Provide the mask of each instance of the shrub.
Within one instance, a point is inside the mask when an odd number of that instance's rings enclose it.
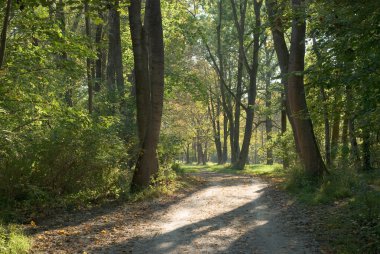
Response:
[[[173,163],[171,167],[172,171],[173,169],[175,173],[179,174],[183,174],[184,172],[184,170],[182,169],[180,164],[176,162],[177,163]]]
[[[116,117],[99,117],[91,119],[84,113],[70,109],[63,112],[57,112],[52,121],[47,125],[41,124],[36,126],[32,126],[26,130],[15,135],[14,139],[17,139],[17,145],[11,143],[1,149],[0,166],[0,195],[9,200],[28,200],[38,203],[44,202],[50,197],[67,195],[87,191],[94,191],[99,194],[106,195],[113,190],[114,186],[128,182],[129,172],[127,167],[128,155],[128,148],[119,136],[120,123]]]

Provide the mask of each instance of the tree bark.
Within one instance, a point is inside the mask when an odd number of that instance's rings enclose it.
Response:
[[[354,164],[355,168],[359,168],[360,162],[360,158],[358,146],[355,133],[355,128],[354,119],[352,118],[351,117],[348,121],[348,127],[349,135],[351,146],[351,157],[354,162]]]
[[[239,170],[243,170],[248,158],[249,148],[250,143],[252,134],[254,115],[254,108],[256,99],[257,91],[257,73],[258,71],[260,39],[261,17],[260,13],[261,9],[262,2],[258,2],[257,0],[254,0],[255,26],[253,48],[252,63],[252,67],[246,66],[249,72],[248,102],[248,105],[246,111],[246,119],[244,135],[242,147],[237,160],[233,167]],[[244,31],[244,29],[240,24],[240,31]],[[243,48],[244,51],[244,45]]]
[[[323,86],[320,86],[320,93],[322,101],[322,106],[324,123],[324,127],[325,133],[324,138],[325,154],[326,162],[327,166],[331,166],[332,163],[331,158],[331,153],[330,124],[328,108],[327,103],[327,97],[325,89]],[[321,57],[315,36],[313,36],[313,48],[315,52],[317,59],[318,63],[319,62],[321,61]]]
[[[348,121],[349,117],[348,115],[347,108],[346,108],[343,121],[342,134],[341,138],[342,146],[341,152],[342,162],[345,164],[349,151],[348,142]]]
[[[265,127],[266,125],[266,142],[269,143],[271,142],[272,136],[272,130],[273,124],[271,116],[268,113],[266,116]],[[265,100],[266,108],[270,110],[271,106],[271,102],[272,96],[269,86],[270,86],[270,80],[271,79],[267,78],[266,83],[266,96]],[[271,146],[271,144],[268,145],[271,147],[267,147],[266,156],[267,161],[266,164],[269,165],[273,165],[273,150]]]
[[[88,91],[88,108],[89,114],[92,114],[93,110],[93,78],[91,74],[91,59],[87,57],[86,62],[87,75]],[[90,17],[89,14],[89,9],[88,0],[86,0],[84,5],[85,17],[85,26],[86,36],[89,41],[91,37]]]
[[[214,142],[217,154],[217,162],[219,165],[222,164],[222,159],[223,161],[222,154],[222,148],[220,130],[219,116],[220,112],[219,107],[220,107],[218,101],[216,107],[216,113],[215,110],[214,101],[212,98],[213,94],[211,92],[211,86],[210,88],[208,108],[209,117],[211,121],[212,125],[214,140]]]
[[[234,124],[235,124],[234,128],[233,147],[236,161],[231,161],[232,164],[241,164],[240,159],[240,141],[239,143],[240,135],[240,126],[241,104],[242,93],[243,77],[243,73],[245,52],[244,43],[245,25],[247,4],[248,0],[244,0],[241,4],[239,9],[240,19],[238,18],[237,11],[237,7],[235,1],[231,0],[231,4],[233,12],[235,26],[238,34],[238,38],[239,44],[237,74],[236,92],[235,101],[236,99],[235,107]]]
[[[0,70],[3,66],[5,57],[5,52],[7,36],[7,31],[9,24],[11,7],[12,3],[12,0],[7,0],[7,2],[4,15],[3,25],[1,33],[0,44]]]
[[[103,70],[103,60],[102,62],[103,56],[103,51],[101,43],[102,39],[103,29],[103,24],[101,23],[96,26],[95,42],[97,49],[97,58],[95,64],[96,65],[95,70],[95,82],[94,91],[98,92],[101,90],[101,86],[103,81],[103,74],[102,76]],[[102,20],[103,19],[103,15],[99,10],[99,16]]]
[[[60,28],[62,32],[62,34],[66,34],[66,26],[64,10],[64,5],[63,0],[59,0],[59,1],[57,4],[57,12],[56,17],[59,23]],[[72,89],[70,86],[66,89],[64,97],[67,106],[71,107],[73,106],[72,93]],[[67,53],[65,51],[61,53],[62,54],[58,57],[62,60],[60,61],[66,62],[68,59]]]
[[[286,101],[284,92],[281,92],[281,136],[283,137],[285,134],[287,130],[287,120],[286,105]],[[286,169],[289,167],[289,157],[287,147],[287,145],[284,141],[282,144],[283,154],[283,168]],[[287,82],[283,82],[282,80],[282,84],[284,84]]]
[[[327,104],[327,96],[324,88],[322,87],[320,88],[321,98],[322,96],[323,110],[324,125],[325,135],[325,154],[326,162],[327,166],[331,166],[331,152],[330,133],[330,124],[328,111]]]
[[[215,66],[218,70],[220,90],[221,92],[222,106],[224,113],[224,141],[223,145],[224,149],[224,163],[227,162],[228,153],[227,149],[227,143],[228,135],[230,139],[231,161],[235,161],[236,159],[235,149],[233,149],[234,145],[234,120],[233,116],[232,107],[229,102],[230,101],[230,97],[226,95],[226,88],[227,84],[225,84],[225,76],[223,56],[222,52],[221,31],[222,26],[223,6],[223,1],[221,0],[218,3],[218,14],[217,37],[217,56],[219,60],[219,66]],[[227,128],[229,130],[227,133]]]
[[[331,159],[332,163],[336,160],[337,152],[338,154],[339,140],[339,135],[341,116],[341,112],[340,107],[337,106],[338,102],[339,104],[340,99],[336,99],[336,100],[333,118],[332,134],[331,141]]]
[[[288,94],[288,79],[289,53],[284,34],[284,29],[281,18],[283,14],[283,7],[278,5],[276,0],[267,0],[266,4],[269,20],[271,25],[271,29],[274,45],[282,76],[281,81],[284,87],[284,97],[283,102],[285,111],[291,125],[297,154],[300,155],[299,148],[293,117],[290,112]],[[285,125],[286,121],[284,118],[281,122]]]
[[[291,46],[289,58],[289,64],[288,91],[289,108],[294,121],[295,131],[299,147],[301,161],[307,174],[313,177],[320,177],[326,169],[319,150],[315,137],[313,127],[308,110],[306,102],[304,86],[304,79],[303,75],[304,69],[305,45],[306,23],[305,19],[300,15],[304,15],[305,11],[303,5],[305,4],[303,0],[292,0],[292,8],[296,15],[293,21],[292,27]]]
[[[225,112],[223,114],[223,160],[223,164],[227,162],[228,158],[228,145],[227,147],[228,139],[228,119]]]
[[[190,145],[192,144],[188,143],[186,146],[186,164],[190,164]]]
[[[162,22],[161,9],[159,0],[147,0],[145,6],[145,13],[144,26],[142,25],[141,14],[141,0],[132,0],[129,9],[129,15],[134,58],[136,84],[138,129],[140,144],[140,150],[134,175],[132,181],[132,187],[135,189],[147,187],[150,183],[151,177],[155,177],[158,171],[157,147],[159,139],[163,106],[164,86],[164,48]]]
[[[118,10],[119,1],[115,1],[115,4],[110,4],[109,15],[109,35],[108,33],[109,41],[108,48],[107,81],[108,92],[111,103],[114,104],[113,107],[114,108],[118,97],[123,99],[125,90],[123,74],[122,55],[121,43],[120,26],[120,14]]]

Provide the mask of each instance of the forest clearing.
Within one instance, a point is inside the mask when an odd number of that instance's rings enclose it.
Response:
[[[0,7],[0,253],[308,253],[380,253],[380,1],[317,0],[2,0]]]

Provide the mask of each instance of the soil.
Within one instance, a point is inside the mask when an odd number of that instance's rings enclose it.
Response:
[[[38,221],[34,227],[30,229],[33,239],[32,253],[219,253],[321,253],[320,246],[315,239],[311,219],[297,203],[285,193],[259,178],[207,172],[202,172],[191,175],[203,179],[203,183],[193,189],[163,198],[144,202],[116,204],[83,212],[67,212],[58,214],[49,219]]]

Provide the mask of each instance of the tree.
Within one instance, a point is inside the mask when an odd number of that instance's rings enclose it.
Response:
[[[125,90],[124,79],[123,75],[122,52],[121,44],[120,25],[120,14],[118,9],[119,5],[119,1],[117,0],[114,4],[110,4],[109,13],[109,31],[108,38],[109,40],[108,45],[107,85],[110,99],[113,104],[117,103],[117,98],[121,98],[122,102],[124,96]],[[123,108],[120,110],[124,110]]]
[[[309,175],[318,177],[322,175],[326,169],[319,150],[314,133],[313,126],[309,115],[305,97],[304,82],[304,69],[305,47],[306,22],[304,16],[305,1],[301,0],[292,0],[292,7],[294,12],[295,18],[293,19],[292,30],[291,45],[289,59],[288,95],[289,105],[291,115],[294,116],[294,127],[299,146],[301,160],[304,166],[306,171]]]
[[[1,33],[0,38],[0,70],[2,67],[4,62],[6,43],[7,36],[7,32],[10,16],[11,7],[12,3],[12,0],[7,0],[7,2],[5,10],[3,24]]]
[[[254,114],[254,108],[256,99],[257,91],[257,76],[259,60],[260,39],[261,31],[261,8],[262,2],[254,0],[255,25],[254,32],[252,61],[252,65],[251,67],[247,61],[244,53],[245,65],[248,70],[249,76],[248,99],[248,104],[246,108],[246,121],[243,142],[242,146],[241,151],[236,162],[233,167],[240,170],[244,169],[244,167],[247,161],[253,126]]]
[[[142,24],[141,11],[141,0],[132,0],[129,9],[129,16],[132,42],[133,46],[135,81],[136,79],[137,120],[140,151],[137,160],[135,172],[132,180],[134,188],[147,187],[150,183],[151,177],[154,177],[158,171],[158,161],[156,152],[159,139],[160,130],[163,105],[164,83],[164,51],[161,9],[159,0],[146,0],[145,9],[144,25]]]
[[[87,74],[88,90],[88,110],[91,115],[93,111],[93,76],[91,72],[92,63],[91,59],[87,56],[86,63]],[[90,17],[89,8],[89,2],[90,1],[86,0],[84,4],[85,16],[85,30],[88,41],[91,37]]]

